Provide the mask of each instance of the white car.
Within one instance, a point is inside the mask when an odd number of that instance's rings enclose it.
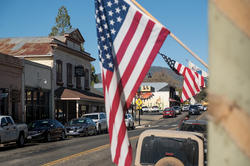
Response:
[[[149,112],[149,108],[147,106],[143,106],[142,109],[143,112]]]
[[[159,112],[159,107],[158,106],[154,106],[151,108],[151,112]]]
[[[91,119],[95,122],[97,131],[99,134],[103,132],[107,132],[108,130],[106,115],[107,114],[103,112],[99,112],[97,113],[91,113],[85,114],[81,117],[86,117]]]
[[[131,114],[125,114],[125,123],[127,128],[130,129],[134,129],[135,128],[134,121],[134,120]]]

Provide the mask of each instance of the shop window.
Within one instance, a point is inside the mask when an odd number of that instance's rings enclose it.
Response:
[[[63,85],[62,76],[62,71],[63,73],[62,69],[63,71],[62,66],[62,61],[60,60],[56,60],[56,79],[57,85],[63,86],[61,85]]]
[[[85,69],[85,90],[89,90],[90,89],[89,84],[89,70],[87,69]]]
[[[68,63],[67,64],[67,86],[69,87],[73,87],[72,80],[72,64]]]

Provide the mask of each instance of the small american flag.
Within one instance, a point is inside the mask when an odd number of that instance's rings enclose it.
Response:
[[[186,100],[187,100],[193,96],[194,96],[200,92],[202,87],[205,87],[204,78],[204,77],[190,69],[191,68],[185,67],[185,66],[181,64],[161,53],[160,54],[170,67],[173,70],[178,74],[183,76],[184,77],[184,81],[183,85],[182,92],[181,102],[183,102]]]
[[[109,129],[112,161],[117,165],[121,166],[126,165],[131,165],[132,159],[132,149],[129,141],[124,118],[124,114],[130,105],[133,98],[140,85],[148,71],[154,59],[166,38],[169,33],[169,31],[160,24],[153,21],[146,15],[140,11],[128,0],[96,0],[95,3],[96,22],[98,41],[99,57],[102,73],[103,87],[105,99],[105,105]]]

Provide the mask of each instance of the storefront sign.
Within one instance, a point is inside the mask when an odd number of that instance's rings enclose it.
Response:
[[[83,77],[84,75],[84,70],[83,66],[76,66],[75,69],[75,77]]]

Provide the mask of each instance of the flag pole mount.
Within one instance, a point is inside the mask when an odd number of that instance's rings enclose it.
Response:
[[[170,31],[170,36],[175,40],[185,49],[195,58],[207,68],[208,68],[208,65],[196,54],[190,49],[179,39],[171,32]],[[156,18],[155,18],[145,9],[137,2],[135,1],[137,0],[131,0],[133,3],[134,4],[142,11],[146,14],[152,19],[157,22],[161,24]]]

